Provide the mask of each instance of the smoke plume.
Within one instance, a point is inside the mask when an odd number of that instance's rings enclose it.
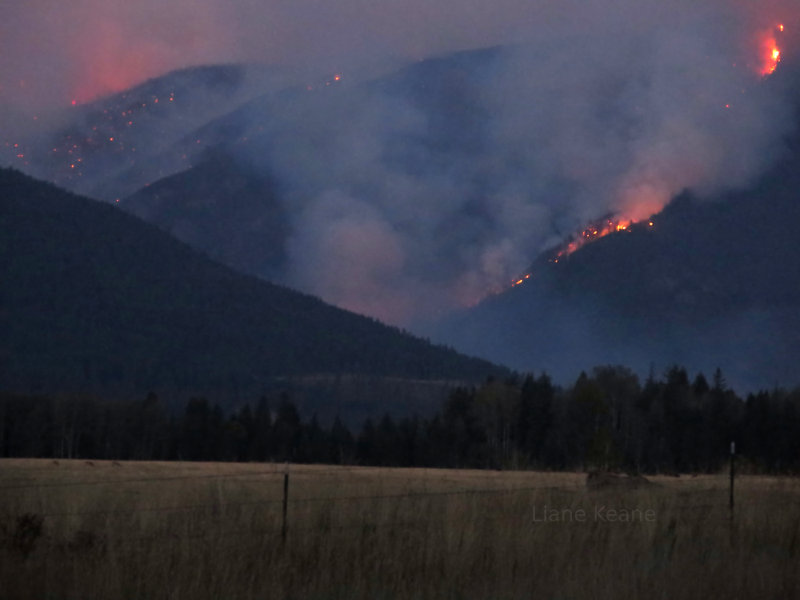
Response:
[[[342,85],[330,93],[314,93],[275,117],[249,160],[273,174],[281,185],[292,228],[284,280],[334,303],[399,324],[430,318],[455,307],[471,305],[524,272],[534,255],[587,221],[611,212],[632,219],[647,218],[685,188],[704,195],[750,183],[780,154],[781,135],[791,124],[788,100],[764,72],[766,36],[779,37],[784,65],[791,62],[800,25],[800,10],[794,1],[604,0],[600,2],[502,0],[492,3],[460,0],[363,3],[358,0],[271,2],[77,0],[67,3],[38,0],[0,8],[0,94],[4,102],[34,106],[88,99],[174,68],[199,63],[242,61],[281,64],[302,74],[301,80],[342,72]],[[404,89],[402,72],[383,86],[364,83],[383,65],[420,60],[431,55],[495,45],[503,49],[457,59],[429,81],[414,61],[404,72],[411,89]]]

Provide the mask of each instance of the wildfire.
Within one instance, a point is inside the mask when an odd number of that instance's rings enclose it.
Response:
[[[775,72],[781,60],[782,55],[778,40],[779,34],[784,33],[784,25],[780,24],[764,36],[762,43],[762,63],[760,67],[760,74],[765,77],[770,75]]]
[[[511,287],[515,287],[522,284],[523,283],[527,280],[531,278],[532,274],[528,273],[519,279],[511,283]]]
[[[590,224],[572,236],[571,240],[554,249],[548,260],[552,263],[556,263],[588,244],[610,234],[620,232],[631,232],[637,221],[628,218],[606,217]],[[509,287],[513,288],[521,285],[533,277],[533,273],[528,273],[511,282]],[[642,226],[649,230],[654,228],[655,224],[653,220],[642,221]],[[492,293],[498,293],[502,290],[496,290]]]
[[[338,73],[333,75],[332,79],[325,81],[325,86],[329,86],[333,85],[342,81],[342,75]],[[310,92],[313,88],[313,86],[308,86],[307,88]]]
[[[629,231],[631,226],[635,223],[633,220],[625,218],[606,217],[588,225],[587,227],[575,234],[571,240],[557,249],[550,262],[558,263],[561,258],[568,256],[587,244],[615,232]]]

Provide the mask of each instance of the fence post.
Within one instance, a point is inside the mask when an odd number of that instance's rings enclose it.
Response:
[[[731,440],[730,449],[730,478],[729,501],[729,508],[730,512],[729,519],[729,529],[730,545],[733,546],[735,542],[734,502],[734,491],[735,469],[735,460],[736,456],[735,451],[735,442]]]
[[[287,463],[284,475],[283,495],[282,518],[282,528],[281,532],[282,542],[285,545],[287,537],[287,521],[288,501],[289,479],[288,463]]]
[[[731,519],[733,518],[734,506],[734,489],[735,467],[735,443],[733,440],[730,445],[730,481],[729,502]]]

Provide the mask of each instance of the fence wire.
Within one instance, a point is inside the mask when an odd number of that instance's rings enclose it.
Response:
[[[129,509],[112,509],[65,511],[47,511],[35,513],[46,519],[94,517],[122,517],[153,513],[217,512],[243,508],[280,507],[284,502],[293,507],[307,506],[321,503],[336,504],[354,504],[364,502],[409,501],[439,498],[471,496],[475,497],[508,496],[539,493],[568,493],[583,492],[585,498],[590,498],[594,491],[581,484],[466,488],[446,490],[412,490],[399,493],[307,496],[239,501],[138,507]],[[278,483],[287,472],[276,467],[269,470],[249,471],[229,473],[188,474],[171,476],[97,479],[85,481],[45,482],[0,486],[0,491],[13,491],[68,488],[87,486],[146,484],[156,485],[174,482],[218,480],[233,479],[239,481],[248,478]],[[278,524],[273,527],[253,527],[229,529],[211,528],[207,531],[194,533],[168,531],[128,538],[122,541],[139,543],[161,540],[195,540],[234,537],[281,537],[284,530],[277,512],[274,516]],[[411,528],[430,524],[430,517],[370,522],[363,516],[352,523],[289,523],[288,528],[289,534],[321,528],[328,532],[357,530],[372,531],[388,528]],[[291,476],[307,482],[322,478],[353,473],[371,475],[375,467],[333,467],[329,469],[289,471]],[[717,502],[674,504],[668,508],[680,511],[711,511],[718,509],[727,512],[726,497]],[[737,511],[769,504],[771,506],[800,506],[800,499],[792,498],[764,501],[749,498]],[[673,490],[678,494],[702,494],[710,492],[727,493],[726,487],[720,485],[712,487],[691,487]],[[520,514],[501,514],[481,516],[484,521],[515,519],[524,520]],[[276,485],[275,493],[282,493],[282,486]],[[277,482],[270,477],[280,478]]]

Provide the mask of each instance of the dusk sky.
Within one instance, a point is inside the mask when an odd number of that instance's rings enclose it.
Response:
[[[700,3],[687,0],[656,1],[608,0],[589,2],[578,0],[499,0],[489,3],[472,0],[401,0],[385,2],[308,0],[203,0],[141,1],[112,0],[34,0],[23,2],[4,2],[0,10],[0,98],[33,108],[80,100],[120,89],[175,68],[205,63],[247,60],[321,71],[356,71],[363,65],[375,66],[384,61],[427,57],[433,53],[551,37],[567,40],[587,34],[606,34],[613,45],[615,37],[655,29],[695,27],[724,30],[740,51],[753,42],[758,32],[780,20],[790,27],[797,23],[797,6],[790,0],[714,0]]]

